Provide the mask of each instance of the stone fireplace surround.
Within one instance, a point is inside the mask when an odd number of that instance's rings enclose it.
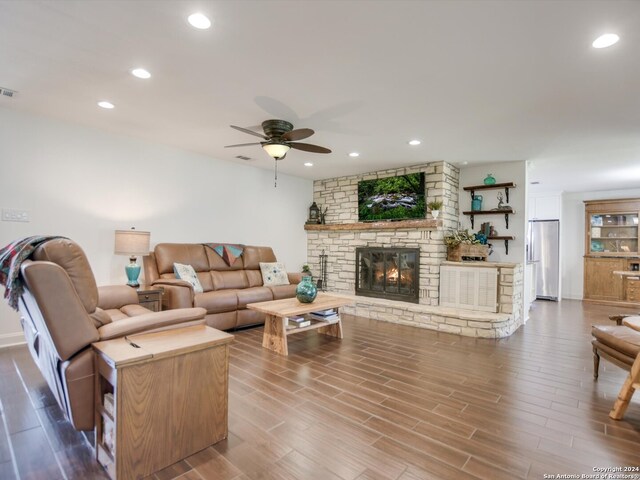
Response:
[[[478,312],[439,306],[439,267],[446,259],[446,247],[443,240],[444,232],[458,227],[458,187],[459,169],[445,162],[435,162],[415,166],[315,181],[313,199],[322,209],[327,208],[326,220],[327,225],[307,226],[307,256],[312,272],[319,273],[319,257],[323,250],[328,255],[327,272],[327,289],[330,293],[345,295],[354,298],[354,306],[344,308],[344,312],[369,318],[476,337],[498,338],[510,335],[522,324],[522,264],[495,264],[499,269],[499,313]],[[363,224],[358,222],[357,185],[358,181],[412,173],[425,172],[426,202],[438,200],[444,202],[439,219]],[[356,247],[419,248],[420,254],[418,304],[386,299],[378,299],[355,295],[355,273]]]

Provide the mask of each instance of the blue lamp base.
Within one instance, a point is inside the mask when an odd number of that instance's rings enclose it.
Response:
[[[140,286],[138,280],[141,268],[136,262],[136,257],[133,255],[130,259],[130,263],[125,267],[125,271],[128,279],[127,285],[132,287],[136,287]]]

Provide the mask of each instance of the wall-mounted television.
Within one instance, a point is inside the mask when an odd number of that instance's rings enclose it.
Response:
[[[409,219],[414,218],[425,218],[425,182],[424,173],[415,173],[398,176],[359,181],[358,186],[358,206],[359,220],[363,222],[372,221]]]

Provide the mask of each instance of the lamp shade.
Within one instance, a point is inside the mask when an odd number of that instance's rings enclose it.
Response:
[[[115,243],[114,254],[130,255],[144,255],[148,254],[150,246],[150,232],[146,232],[134,230],[115,230]]]
[[[290,146],[285,144],[275,143],[265,143],[262,147],[271,157],[277,160],[283,158],[289,150]]]

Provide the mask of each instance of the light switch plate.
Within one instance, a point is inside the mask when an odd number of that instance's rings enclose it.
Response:
[[[29,211],[25,210],[14,209],[6,208],[2,208],[2,221],[13,222],[29,222],[30,218]]]

